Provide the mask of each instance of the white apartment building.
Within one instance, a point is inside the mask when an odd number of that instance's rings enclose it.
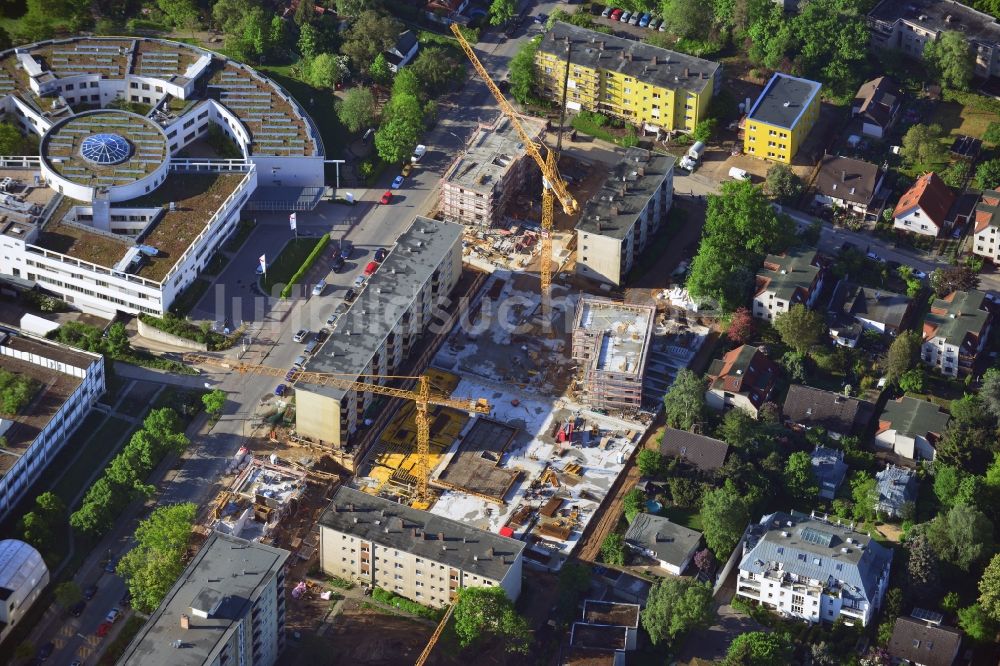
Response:
[[[582,215],[576,227],[577,239],[576,274],[601,282],[621,286],[642,252],[646,249],[665,220],[672,206],[674,157],[630,147],[622,161],[613,168],[601,190],[584,206]]]
[[[252,69],[196,47],[156,39],[74,38],[36,43],[0,53],[0,108],[26,132],[41,137],[38,155],[0,157],[0,210],[2,214],[0,272],[36,282],[81,310],[107,317],[121,312],[163,315],[177,295],[194,280],[221,244],[234,232],[242,209],[307,210],[315,206],[325,187],[323,144],[311,120],[281,88]],[[236,159],[178,158],[177,153],[196,140],[208,137],[214,128],[230,139],[241,155]]]
[[[832,623],[842,618],[848,624],[869,625],[880,606],[888,586],[892,552],[866,534],[854,530],[852,526],[792,511],[789,515],[781,512],[762,517],[759,524],[750,527],[744,544],[737,582],[737,595],[756,601],[786,617],[802,619],[812,623],[823,621]]]
[[[0,644],[10,634],[40,596],[49,583],[49,573],[43,558],[37,550],[25,542],[13,539],[0,540],[0,598],[3,602],[0,606]]]
[[[771,322],[778,315],[789,311],[793,305],[801,304],[811,309],[822,289],[826,273],[825,266],[816,250],[799,247],[792,249],[781,255],[768,255],[765,259],[762,269],[757,273],[753,306],[753,317]]]
[[[1000,214],[1000,191],[992,190],[986,190],[981,194],[981,199],[974,212],[974,226],[972,242],[972,252],[991,261],[995,264],[1000,264]]]
[[[522,561],[524,543],[341,485],[335,492],[330,505],[320,518],[320,567],[325,573],[377,586],[428,606],[440,608],[451,603],[460,589],[468,587],[501,587],[512,601],[516,601],[521,591]]]
[[[976,57],[974,71],[977,77],[986,78],[1000,74],[1000,27],[994,17],[953,0],[883,0],[866,16],[871,38],[870,43],[873,49],[895,49],[914,59],[922,59],[926,44],[936,40],[945,32],[961,32]]]
[[[190,564],[117,661],[118,666],[273,666],[285,647],[285,580],[284,569],[289,551],[213,531]]]
[[[540,172],[533,160],[525,151],[521,137],[505,116],[500,115],[491,126],[481,125],[469,141],[464,151],[458,155],[442,176],[439,209],[445,220],[478,227],[493,227],[501,224],[513,195],[523,190],[533,178],[541,188]],[[520,122],[532,140],[536,140],[543,132],[545,125],[543,120],[524,117]],[[520,216],[516,211],[513,217]]]
[[[949,377],[965,376],[971,373],[979,355],[987,345],[992,319],[991,304],[983,291],[955,291],[944,298],[934,299],[923,323],[923,343],[921,349],[921,358],[923,363]]]
[[[402,233],[376,273],[369,278],[348,311],[342,315],[331,335],[307,362],[305,370],[347,376],[374,375],[394,375],[420,337],[431,327],[462,274],[462,225],[417,216],[409,228]],[[352,436],[364,421],[366,411],[373,405],[373,395],[326,386],[296,383],[296,434],[347,451],[357,460],[364,452],[353,450]]]
[[[28,406],[16,415],[0,419],[0,435],[6,439],[6,447],[0,457],[0,520],[4,519],[23,497],[61,450],[105,390],[105,369],[103,356],[69,347],[22,333],[15,335],[4,332],[0,334],[0,368],[34,381],[38,391]]]

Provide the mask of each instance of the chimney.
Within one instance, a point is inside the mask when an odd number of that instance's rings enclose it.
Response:
[[[652,63],[653,65],[657,65],[658,63],[658,57],[655,53],[652,57]]]
[[[602,40],[598,42],[598,46],[599,50],[603,51],[605,48],[605,42],[606,41]]]
[[[842,170],[841,173],[841,182],[847,183],[846,182],[846,170]]]
[[[645,174],[644,166],[638,166],[637,169],[637,175],[640,176],[644,176]]]
[[[633,58],[633,55],[631,51],[627,51],[629,52],[626,52],[626,59],[630,62],[632,62]]]
[[[610,214],[613,216],[617,216],[619,213],[619,209],[617,205],[613,203],[610,207]]]
[[[185,614],[181,614],[180,619],[180,627],[182,630],[186,630],[190,629],[190,620],[189,615]]]
[[[686,78],[690,76],[689,68],[685,67],[684,72],[685,79]]]
[[[443,532],[439,532],[438,535],[438,540],[443,542],[444,540],[445,542],[445,536]]]

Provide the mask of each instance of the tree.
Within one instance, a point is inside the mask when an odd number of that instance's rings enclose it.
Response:
[[[54,592],[57,603],[64,609],[68,609],[78,602],[82,600],[82,592],[80,586],[72,580],[68,580],[61,583],[55,587]]]
[[[336,10],[338,15],[350,17],[356,16],[366,9],[374,9],[379,7],[381,0],[336,0]]]
[[[774,327],[779,334],[783,342],[800,354],[807,355],[812,347],[817,345],[826,331],[826,327],[823,316],[801,304],[795,304],[787,312],[779,313],[774,320]]]
[[[945,161],[944,149],[940,141],[943,132],[941,127],[936,124],[915,124],[907,131],[902,140],[901,153],[909,164],[928,167]]]
[[[940,563],[937,555],[924,534],[918,533],[905,544],[908,552],[907,567],[909,589],[918,599],[927,601],[938,597],[940,592]]]
[[[727,337],[732,341],[738,344],[745,344],[752,338],[756,331],[756,324],[752,315],[746,307],[740,307],[732,314],[727,331]]]
[[[347,66],[347,57],[327,53],[319,53],[308,64],[308,81],[314,87],[327,90],[332,89],[347,77],[349,73]]]
[[[890,345],[885,363],[885,369],[887,381],[894,383],[898,381],[904,373],[914,367],[918,361],[922,340],[918,333],[911,331],[906,331],[898,336]]]
[[[391,80],[392,76],[392,72],[389,67],[389,65],[384,53],[379,53],[369,67],[369,74],[376,83],[385,84]]]
[[[717,122],[715,118],[707,118],[697,123],[692,133],[692,139],[695,141],[708,142],[715,130]]]
[[[668,480],[668,484],[669,492],[675,506],[683,508],[697,508],[700,504],[706,486],[693,478],[682,476],[671,476]]]
[[[754,444],[761,430],[757,422],[749,412],[737,407],[726,412],[715,435],[733,447],[744,449]]]
[[[414,123],[412,118],[400,117],[391,118],[380,126],[375,135],[375,144],[379,157],[391,164],[399,164],[407,160],[412,153],[419,141],[421,129],[421,122]]]
[[[985,131],[982,138],[984,142],[995,146],[1000,145],[1000,122],[990,122]]]
[[[979,280],[978,275],[967,266],[961,265],[936,269],[930,275],[930,283],[932,288],[939,297],[944,297],[957,290],[969,291],[978,287]]]
[[[636,461],[640,472],[645,476],[650,476],[655,477],[661,473],[663,466],[663,457],[658,451],[651,449],[643,449],[638,453]]]
[[[866,11],[857,0],[813,0],[801,8],[797,15],[792,19],[792,32],[798,43],[795,55],[803,73],[819,79],[837,92],[854,91],[867,54],[869,35],[865,20]]]
[[[633,488],[624,495],[623,500],[623,512],[626,519],[630,524],[636,516],[645,509],[645,496],[641,490]]]
[[[972,80],[975,62],[975,57],[964,34],[957,31],[945,31],[935,40],[929,41],[925,46],[923,52],[923,59],[936,74],[942,86],[963,90],[967,90]]]
[[[987,566],[979,582],[978,587],[980,594],[978,603],[985,614],[995,621],[1000,621],[1000,554],[996,554]]]
[[[979,394],[987,411],[992,415],[994,419],[1000,419],[1000,369],[995,368],[991,368],[985,372]]]
[[[716,563],[716,559],[709,548],[703,548],[695,553],[693,560],[696,568],[703,574],[710,574]]]
[[[775,69],[780,66],[795,42],[792,26],[793,22],[788,20],[781,5],[772,5],[769,11],[764,11],[749,25],[747,37],[750,44],[748,54],[752,62],[760,63],[770,69]]]
[[[995,639],[997,631],[996,623],[986,614],[979,604],[974,604],[958,611],[958,617],[959,625],[968,637],[972,638],[975,641],[984,643],[991,642]]]
[[[376,108],[376,102],[371,89],[363,87],[355,87],[347,91],[342,100],[337,103],[336,110],[339,119],[351,133],[357,133],[374,123]]]
[[[855,518],[859,520],[872,520],[875,516],[879,495],[875,478],[863,472],[859,471],[854,473],[850,482],[852,498],[855,502],[854,509]]]
[[[609,533],[602,542],[600,550],[603,561],[606,563],[617,566],[624,566],[625,562],[625,545],[623,536],[618,533]]]
[[[952,506],[958,493],[961,482],[965,474],[963,470],[954,466],[937,463],[934,466],[934,478],[933,489],[935,495],[943,506],[948,507]]]
[[[172,26],[182,29],[195,27],[198,23],[198,19],[199,11],[195,4],[192,0],[157,0],[156,3],[158,9],[163,13],[167,20]]]
[[[904,392],[913,393],[923,393],[926,388],[926,378],[924,370],[920,367],[916,367],[904,372],[899,379],[899,386]]]
[[[942,560],[949,562],[966,571],[992,553],[993,545],[993,524],[982,512],[965,505],[957,504],[944,514],[940,514],[927,524],[925,530],[928,542]]]
[[[21,522],[21,530],[24,541],[32,545],[44,555],[50,555],[58,542],[56,536],[57,532],[65,530],[67,518],[65,505],[55,493],[49,491],[36,496],[34,508],[23,516]]]
[[[672,644],[689,632],[707,626],[711,619],[712,590],[708,585],[684,578],[659,579],[650,590],[646,606],[641,612],[641,621],[654,645],[666,642]]]
[[[725,658],[722,662],[723,666],[773,666],[777,664],[790,663],[793,651],[793,646],[787,635],[760,631],[753,631],[740,634],[734,638],[729,647]]]
[[[462,69],[453,57],[440,47],[432,46],[421,50],[418,56],[406,69],[410,70],[416,77],[424,93],[431,96],[435,96],[443,92],[456,80],[461,76]]]
[[[460,589],[453,613],[456,631],[461,647],[467,647],[489,637],[499,638],[508,652],[527,654],[531,639],[530,630],[524,618],[517,614],[512,603],[501,587],[469,587]]]
[[[579,602],[584,593],[589,589],[591,577],[591,570],[585,565],[572,561],[564,564],[558,573],[557,590],[558,596],[557,600],[556,617],[561,624],[566,624],[575,618]]]
[[[516,0],[493,0],[489,9],[489,20],[490,24],[495,26],[504,24],[511,19],[517,14],[517,4]]]
[[[801,195],[803,188],[802,182],[789,166],[782,164],[775,164],[768,169],[764,187],[769,196],[780,203],[789,203],[797,200]]]
[[[706,544],[719,559],[727,559],[730,553],[739,541],[749,521],[749,509],[743,494],[739,492],[731,479],[727,479],[725,486],[709,491],[703,496],[701,512],[704,528],[704,536]]]
[[[786,463],[783,476],[786,488],[790,496],[796,499],[804,500],[815,496],[818,490],[812,468],[811,455],[802,451],[798,451],[791,454]]]
[[[990,159],[979,164],[976,169],[974,181],[975,187],[979,189],[995,189],[1000,183],[1000,159]]]
[[[515,99],[522,104],[530,103],[535,97],[535,92],[537,85],[537,73],[535,67],[535,57],[542,37],[537,37],[524,43],[510,61],[508,77],[510,84],[510,92]]]
[[[707,382],[692,371],[685,368],[678,372],[674,381],[664,398],[666,422],[669,427],[689,430],[702,419],[705,407],[705,392],[707,388]]]
[[[203,395],[202,400],[205,410],[209,415],[216,416],[221,412],[227,400],[227,393],[219,389],[215,389]]]
[[[702,39],[708,36],[708,32],[712,23],[711,4],[702,0],[664,0],[662,6],[663,18],[668,30],[677,37],[692,39]]]
[[[184,570],[184,558],[197,508],[192,502],[156,508],[148,518],[140,522],[135,531],[136,546],[123,556],[117,567],[117,571],[125,580],[131,594],[133,606],[142,612],[151,613],[159,604]]]
[[[364,73],[368,73],[369,67],[379,55],[393,47],[403,29],[399,22],[377,11],[367,10],[357,14],[345,36],[340,52],[349,57],[355,70]]]
[[[25,154],[27,145],[24,137],[14,124],[6,122],[0,122],[0,154],[10,156],[17,156]]]

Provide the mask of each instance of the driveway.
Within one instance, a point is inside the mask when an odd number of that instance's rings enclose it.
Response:
[[[699,658],[712,663],[719,663],[725,658],[727,650],[731,642],[740,634],[756,631],[770,632],[770,629],[760,624],[748,616],[741,613],[728,604],[718,607],[716,620],[712,626],[704,630],[696,631],[687,637],[678,659],[678,663],[689,663],[692,659]]]

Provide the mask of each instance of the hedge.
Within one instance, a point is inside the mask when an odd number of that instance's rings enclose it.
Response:
[[[280,296],[282,298],[287,298],[291,293],[293,286],[304,278],[307,272],[319,257],[323,250],[329,242],[330,238],[329,233],[325,233],[317,242],[314,248],[307,257],[300,268],[292,276],[289,281],[282,290]]]
[[[220,351],[232,347],[240,337],[240,330],[228,336],[211,330],[210,326],[207,322],[198,326],[184,319],[169,313],[163,318],[157,317],[143,312],[138,318],[144,323],[164,332],[186,339],[201,343],[206,343],[209,351]]]

